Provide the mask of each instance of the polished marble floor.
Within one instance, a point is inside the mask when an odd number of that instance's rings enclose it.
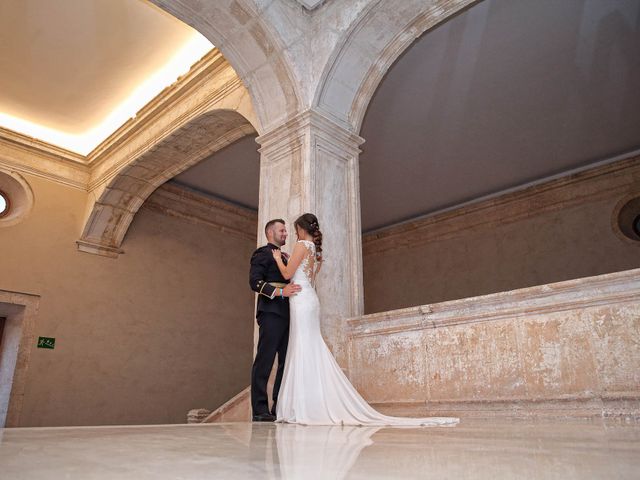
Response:
[[[0,479],[137,479],[342,479],[414,478],[427,479],[589,479],[640,479],[640,423],[636,421],[575,420],[463,419],[457,427],[394,428],[362,427],[309,427],[305,426],[243,423],[161,426],[33,428],[0,430]]]

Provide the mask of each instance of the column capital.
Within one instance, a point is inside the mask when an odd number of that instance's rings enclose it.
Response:
[[[351,151],[356,155],[360,153],[359,147],[365,140],[361,137],[343,126],[335,122],[316,110],[310,109],[300,113],[278,126],[271,129],[255,139],[261,146],[260,150],[275,148],[289,143],[293,140],[297,140],[306,135],[310,134],[319,136],[334,143],[338,143],[341,147]]]

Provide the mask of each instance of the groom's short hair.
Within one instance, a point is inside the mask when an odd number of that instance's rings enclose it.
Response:
[[[268,231],[277,223],[280,223],[285,224],[285,221],[282,219],[271,219],[265,226],[265,235],[268,235]]]

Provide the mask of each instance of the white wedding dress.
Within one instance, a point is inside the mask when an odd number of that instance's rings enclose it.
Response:
[[[284,372],[276,409],[277,422],[311,425],[365,425],[430,426],[453,425],[459,422],[458,418],[439,417],[417,418],[392,417],[383,415],[373,409],[359,394],[344,374],[326,345],[321,334],[320,323],[320,303],[313,285],[316,271],[315,246],[312,241],[300,240],[308,251],[294,274],[292,281],[302,287],[301,291],[290,299],[290,323],[289,340]]]

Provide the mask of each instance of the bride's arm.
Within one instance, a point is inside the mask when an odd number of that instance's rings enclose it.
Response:
[[[284,278],[288,280],[293,277],[296,270],[302,261],[306,252],[305,247],[300,243],[296,243],[292,254],[286,266],[284,264],[282,260],[281,251],[279,250],[273,250],[273,255],[279,269]]]

